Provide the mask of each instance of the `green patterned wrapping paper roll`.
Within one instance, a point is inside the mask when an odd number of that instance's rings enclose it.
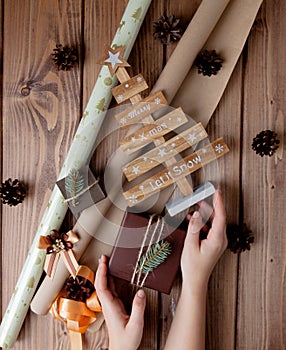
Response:
[[[0,328],[0,347],[4,348],[8,348],[12,347],[18,336],[42,273],[45,256],[45,251],[37,249],[37,245],[40,235],[46,235],[52,229],[59,229],[67,212],[67,206],[57,186],[55,186],[44,214],[40,223],[14,291],[2,321]],[[108,107],[112,97],[111,92],[112,87],[117,83],[116,77],[111,77],[107,66],[103,66],[100,72],[78,128],[59,176],[60,179],[66,176],[72,168],[79,168],[88,162],[94,147],[97,136],[104,118],[105,111]],[[113,48],[123,45],[125,46],[124,59],[128,58],[144,18],[152,0],[129,0],[117,31],[111,45]]]

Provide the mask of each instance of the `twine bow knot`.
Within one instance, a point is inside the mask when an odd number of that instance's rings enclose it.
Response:
[[[38,244],[38,249],[45,249],[47,254],[45,261],[44,268],[45,271],[50,278],[53,279],[59,259],[62,257],[65,264],[67,268],[73,277],[75,277],[78,268],[78,264],[75,258],[74,254],[72,250],[75,243],[79,240],[78,236],[75,232],[71,231],[64,233],[60,233],[56,230],[52,230],[50,234],[45,236],[40,236]]]

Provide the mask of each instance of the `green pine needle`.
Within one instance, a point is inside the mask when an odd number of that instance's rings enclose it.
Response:
[[[69,174],[66,178],[65,183],[65,188],[67,195],[69,198],[74,197],[80,192],[83,190],[84,186],[84,179],[83,177],[78,170],[74,169],[72,169]],[[79,204],[79,202],[75,199],[72,200],[72,205],[75,206]]]
[[[140,271],[144,274],[151,272],[166,260],[169,254],[171,254],[171,246],[169,242],[165,241],[161,241],[152,245],[148,251],[141,257],[136,267],[136,273],[140,272]]]

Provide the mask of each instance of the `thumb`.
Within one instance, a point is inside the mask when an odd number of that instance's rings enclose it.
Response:
[[[146,303],[146,296],[142,288],[136,294],[133,301],[131,314],[130,316],[129,323],[128,321],[129,326],[135,327],[143,331],[144,321],[144,314]]]
[[[189,221],[188,230],[186,239],[186,243],[187,243],[194,246],[198,246],[199,244],[199,236],[200,230],[202,227],[202,218],[199,212],[200,211],[195,211],[191,217]]]

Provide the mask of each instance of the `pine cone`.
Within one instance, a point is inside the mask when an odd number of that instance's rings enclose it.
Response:
[[[154,21],[153,26],[154,29],[153,36],[155,40],[159,39],[163,45],[169,45],[171,41],[172,42],[178,41],[181,37],[183,33],[183,30],[179,23],[180,23],[180,19],[176,19],[174,15],[166,16],[168,15],[163,15],[157,20],[159,21]]]
[[[72,47],[64,46],[60,45],[62,44],[57,44],[55,49],[53,51],[52,56],[51,54],[54,63],[57,69],[67,71],[71,69],[78,61],[78,53],[76,49]]]
[[[67,280],[65,284],[64,289],[66,293],[66,298],[74,300],[79,301],[85,302],[92,294],[95,290],[94,285],[87,279],[81,276],[76,276],[75,278],[71,277]]]
[[[21,203],[24,199],[26,195],[26,191],[25,188],[21,182],[20,183],[18,179],[13,180],[10,178],[4,182],[0,184],[0,198],[4,204],[8,204],[10,206],[15,206]]]
[[[240,225],[232,224],[227,226],[227,230],[226,230],[228,241],[228,248],[234,253],[241,253],[241,252],[246,250],[250,250],[251,246],[251,245],[254,241],[254,236],[252,235],[252,231],[247,228],[246,224]]]
[[[198,55],[195,61],[195,64],[198,68],[198,73],[203,75],[206,76],[216,75],[219,70],[220,70],[222,66],[223,60],[216,52],[217,51],[213,50],[209,51],[210,50],[205,49]]]
[[[256,136],[253,140],[252,147],[253,150],[262,157],[265,155],[269,156],[273,156],[276,150],[278,149],[280,141],[278,140],[277,139],[277,135],[278,134],[273,131],[269,130],[264,130],[266,131],[262,131],[258,134]]]

